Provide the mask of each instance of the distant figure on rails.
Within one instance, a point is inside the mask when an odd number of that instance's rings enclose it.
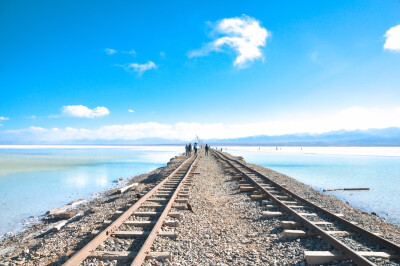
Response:
[[[208,156],[208,153],[209,147],[207,143],[205,146],[205,155]]]
[[[187,157],[188,155],[188,146],[186,143],[185,148],[185,153]]]
[[[189,156],[191,156],[192,147],[190,142],[188,148]]]
[[[197,142],[195,142],[194,145],[194,151],[196,155],[197,153]]]
[[[221,148],[221,153],[223,150],[223,148]]]

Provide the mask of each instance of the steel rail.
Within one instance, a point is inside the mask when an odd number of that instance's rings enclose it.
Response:
[[[180,191],[191,171],[193,167],[197,164],[199,156],[196,154],[195,160],[193,162],[173,194],[164,210],[146,240],[131,265],[136,266],[138,266],[142,264],[150,250],[150,249],[162,226],[164,221],[172,207],[172,206]]]
[[[400,246],[367,230],[356,225],[341,217],[340,217],[333,213],[305,199],[284,187],[277,183],[258,171],[249,167],[246,165],[236,160],[226,157],[228,156],[221,154],[230,160],[231,160],[237,163],[248,170],[257,174],[261,176],[280,189],[294,198],[308,205],[330,217],[337,220],[341,223],[345,225],[352,230],[357,232],[363,235],[367,236],[375,242],[391,250],[396,253],[400,253]]]
[[[171,174],[142,197],[133,205],[120,216],[104,230],[100,233],[92,240],[88,243],[80,250],[71,257],[68,261],[63,264],[65,266],[73,266],[78,265],[84,260],[92,253],[96,250],[96,248],[115,232],[115,230],[121,226],[136,210],[140,208],[142,204],[154,194],[161,187],[172,177],[187,163],[193,158],[191,156],[179,165]]]
[[[306,226],[310,230],[318,235],[334,247],[340,251],[341,251],[348,257],[359,265],[376,265],[364,257],[360,255],[354,250],[348,247],[341,242],[330,235],[307,219],[300,215],[294,210],[273,195],[258,183],[257,181],[234,165],[230,160],[231,160],[237,163],[241,166],[254,172],[256,171],[235,160],[231,159],[224,155],[218,152],[215,152],[219,158],[226,162],[238,171],[244,175],[261,191],[265,194],[272,200],[285,210],[296,218]],[[258,174],[262,176],[269,180],[271,180],[260,173]],[[271,182],[275,184],[275,182]]]

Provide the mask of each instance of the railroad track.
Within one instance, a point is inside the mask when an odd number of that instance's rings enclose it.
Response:
[[[102,231],[97,233],[93,240],[87,244],[70,258],[64,265],[68,266],[93,263],[94,258],[97,265],[102,261],[118,260],[121,264],[141,265],[145,259],[155,259],[159,260],[166,259],[172,260],[172,253],[167,251],[163,252],[149,252],[153,243],[157,236],[166,237],[177,237],[176,232],[172,228],[178,226],[178,220],[181,215],[179,212],[171,212],[171,209],[186,209],[188,198],[188,193],[192,179],[192,173],[195,169],[199,156],[193,155],[180,164],[171,174],[142,197],[124,212],[114,221]]]
[[[262,214],[264,218],[276,217],[280,216],[289,215],[293,217],[295,221],[282,221],[283,236],[290,237],[319,236],[337,250],[333,251],[305,251],[304,253],[307,263],[312,264],[321,264],[328,263],[338,260],[350,260],[359,265],[377,265],[372,261],[378,258],[394,264],[398,264],[400,257],[400,246],[372,232],[370,232],[347,220],[341,214],[333,213],[294,193],[270,179],[265,175],[256,170],[251,168],[238,160],[233,159],[218,151],[212,150],[212,154],[226,167],[228,172],[241,182],[240,187],[240,191],[252,191],[255,193],[251,197],[262,201],[266,209]],[[309,230],[298,230],[305,227]]]

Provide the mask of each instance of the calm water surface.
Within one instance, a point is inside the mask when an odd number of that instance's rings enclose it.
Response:
[[[166,164],[170,158],[183,151],[182,147],[174,146],[127,146],[116,147],[112,146],[100,147],[87,146],[51,147],[45,146],[27,147],[11,146],[7,147],[1,146],[0,151],[0,235],[10,232],[18,231],[33,222],[50,209],[62,206],[74,200],[81,198],[89,198],[95,196],[93,193],[116,186],[113,182],[116,178],[122,177],[126,178],[155,169]]]
[[[276,150],[276,147],[226,147],[226,151],[234,155],[241,156],[248,162],[261,165],[292,177],[321,191],[322,189],[368,187],[370,191],[341,191],[329,192],[329,194],[348,202],[353,206],[368,212],[374,212],[392,222],[400,225],[400,148],[368,147],[359,148],[313,147],[286,147]]]

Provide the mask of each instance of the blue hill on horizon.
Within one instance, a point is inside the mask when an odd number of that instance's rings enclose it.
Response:
[[[221,144],[234,144],[261,145],[284,146],[400,146],[400,128],[394,127],[390,127],[392,128],[378,129],[357,130],[351,131],[341,130],[318,134],[303,133],[295,134],[290,134],[273,136],[263,135],[254,136],[242,138],[218,140],[209,140],[210,143]]]
[[[274,136],[264,135],[252,136],[240,138],[224,139],[211,139],[203,140],[203,143],[209,143],[215,145],[258,145],[281,146],[400,146],[400,128],[392,127],[391,128],[379,129],[357,130],[351,131],[341,130],[318,134],[303,133],[280,135]],[[61,142],[29,141],[24,141],[16,139],[4,138],[0,138],[0,144],[47,144],[82,145],[86,144],[91,145],[149,145],[153,144],[164,145],[172,145],[174,144],[181,145],[190,141],[164,139],[158,138],[144,138],[136,140],[120,140],[122,139],[108,140],[101,139],[95,140],[89,140],[85,139],[79,140],[69,140]]]

